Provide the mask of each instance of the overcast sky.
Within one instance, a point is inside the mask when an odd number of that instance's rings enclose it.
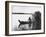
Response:
[[[19,13],[34,13],[36,11],[41,11],[42,7],[41,9],[41,6],[19,6],[13,5],[12,8],[12,12],[16,13],[14,12]]]

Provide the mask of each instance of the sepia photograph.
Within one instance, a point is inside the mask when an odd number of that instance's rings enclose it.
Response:
[[[9,25],[6,26],[9,26],[9,30],[8,28],[9,32],[8,34],[14,34],[12,35],[16,34],[18,35],[21,34],[36,34],[34,33],[38,34],[36,33],[40,34],[38,33],[44,33],[44,25],[45,27],[44,22],[44,11],[45,13],[44,8],[44,3],[37,3],[25,2],[10,2],[8,3],[7,1],[7,7],[10,7],[8,8],[7,8],[9,16]]]

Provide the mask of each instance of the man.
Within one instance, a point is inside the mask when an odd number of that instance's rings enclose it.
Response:
[[[37,13],[36,11],[34,15],[36,16],[34,16],[35,20],[35,24],[34,25],[36,24],[35,29],[37,30],[41,29],[41,14],[38,10]]]

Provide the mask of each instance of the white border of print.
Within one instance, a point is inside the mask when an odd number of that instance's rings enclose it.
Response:
[[[9,3],[9,34],[21,34],[32,33],[42,33],[44,30],[44,25],[43,21],[44,23],[44,17],[43,19],[44,15],[43,11],[44,13],[43,9],[43,5],[39,5],[33,4],[26,4],[14,3]],[[41,16],[41,30],[36,30],[24,31],[12,31],[11,28],[11,16],[12,12],[11,11],[11,7],[12,5],[16,5],[27,6],[32,6],[30,5],[35,6],[41,6],[42,8],[41,13],[42,11]]]

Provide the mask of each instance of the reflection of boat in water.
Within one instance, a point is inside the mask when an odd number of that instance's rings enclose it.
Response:
[[[22,25],[29,24],[27,25],[31,26],[31,18],[29,17],[28,21],[22,21],[18,20],[20,24],[19,23],[19,27]]]

